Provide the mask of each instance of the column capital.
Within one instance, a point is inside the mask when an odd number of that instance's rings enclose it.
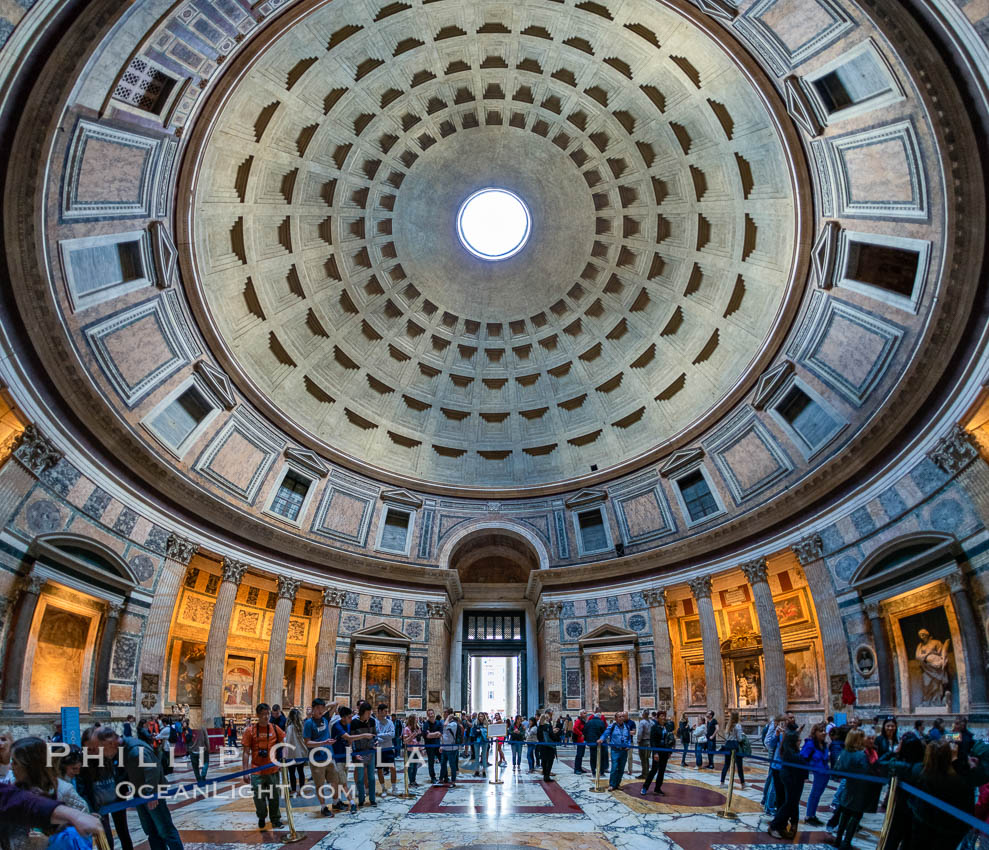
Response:
[[[47,578],[34,572],[22,577],[19,583],[19,588],[23,593],[27,593],[35,595],[39,595],[42,589],[47,582]]]
[[[188,565],[192,557],[198,551],[198,544],[177,535],[173,533],[168,536],[166,543],[165,551],[166,557],[182,564]]]
[[[952,594],[966,591],[967,586],[966,575],[960,572],[947,574],[944,579],[945,583]]]
[[[559,619],[562,613],[563,603],[554,601],[548,601],[540,604],[538,609],[537,614],[544,619]]]
[[[125,608],[125,603],[107,602],[105,608],[105,612],[108,619],[119,620]]]
[[[242,561],[224,557],[221,566],[222,581],[231,582],[237,586],[241,584],[242,580],[248,569],[248,564]]]
[[[277,579],[278,583],[278,597],[294,601],[298,590],[302,581],[285,576],[278,575]]]
[[[871,602],[864,602],[863,606],[867,616],[871,620],[878,619],[882,616],[881,603],[877,601]]]
[[[642,592],[643,598],[650,607],[655,607],[666,606],[666,588],[650,588]]]
[[[797,557],[800,564],[804,566],[816,560],[823,558],[823,541],[819,533],[814,533],[794,543],[791,547]]]
[[[761,557],[739,564],[739,568],[741,569],[750,585],[755,585],[761,583],[768,583],[768,571],[767,562],[765,557]]]
[[[346,592],[335,588],[328,587],[324,587],[322,591],[322,603],[324,607],[341,607],[346,599]]]
[[[443,602],[426,602],[427,617],[431,619],[444,619],[448,612],[448,605]]]
[[[688,585],[694,597],[698,600],[711,597],[712,591],[712,580],[710,576],[702,576],[688,581]]]
[[[946,435],[941,438],[932,450],[928,454],[928,458],[943,471],[950,475],[955,475],[962,471],[972,461],[979,457],[979,452],[972,434],[960,425],[955,425]]]
[[[21,434],[14,454],[28,469],[36,475],[40,475],[55,466],[64,456],[63,452],[55,446],[53,442],[40,431],[34,423],[29,423]]]

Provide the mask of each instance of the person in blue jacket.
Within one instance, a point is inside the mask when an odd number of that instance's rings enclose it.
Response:
[[[809,736],[804,743],[799,755],[806,760],[811,771],[812,785],[806,806],[805,824],[815,826],[824,825],[816,816],[817,807],[829,780],[829,767],[828,750],[825,731],[827,726],[823,723],[817,723],[811,728]]]

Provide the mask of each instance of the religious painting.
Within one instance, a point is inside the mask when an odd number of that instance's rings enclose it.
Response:
[[[802,595],[798,592],[774,600],[774,605],[778,622],[781,627],[797,625],[809,621],[806,603]]]
[[[286,659],[284,663],[282,689],[282,705],[286,709],[295,705],[296,701],[295,697],[299,675],[299,670],[300,664],[298,660],[292,659]]]
[[[908,674],[911,708],[942,708],[951,711],[959,711],[959,696],[950,629],[946,611],[942,605],[929,610],[901,618],[899,623],[908,662]]]
[[[736,701],[736,705],[740,708],[752,708],[761,704],[762,691],[761,672],[757,659],[752,658],[747,659],[735,659],[732,664],[732,668]]]
[[[623,666],[621,663],[611,663],[597,665],[598,681],[598,703],[603,712],[611,713],[623,710],[625,706],[625,700]]]
[[[701,641],[701,629],[699,616],[693,618],[683,618],[680,620],[682,641],[685,643]]]
[[[34,654],[30,690],[30,711],[59,712],[63,706],[80,706],[82,698],[82,679],[85,665],[91,618],[50,604],[45,607],[37,634],[37,642]]]
[[[205,663],[206,649],[205,643],[185,641],[179,641],[177,648],[178,659],[175,674],[175,700],[180,704],[187,704],[191,706],[200,706],[202,702],[203,671]]]
[[[223,710],[224,714],[253,713],[255,709],[255,682],[256,660],[252,658],[233,656],[229,656],[226,663],[223,691]]]
[[[391,697],[392,665],[368,664],[365,668],[365,691],[367,700],[376,708],[378,704],[384,703],[391,708]]]
[[[784,657],[787,686],[787,703],[804,702],[819,702],[818,669],[817,658],[813,648],[807,648],[785,652]]]
[[[707,698],[705,669],[703,663],[686,663],[687,685],[690,706],[705,706]]]
[[[746,635],[754,632],[751,607],[746,605],[741,607],[731,609],[727,609],[724,613],[726,619],[729,635],[733,636]]]

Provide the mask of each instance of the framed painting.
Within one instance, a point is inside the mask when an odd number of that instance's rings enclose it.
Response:
[[[227,658],[224,676],[223,697],[223,711],[230,714],[241,713],[249,713],[253,714],[256,706],[255,693],[256,659],[232,655]]]
[[[817,656],[812,647],[784,652],[784,658],[787,687],[787,697],[788,703],[799,703],[816,702],[820,700],[819,680]]]
[[[178,655],[175,684],[175,701],[181,704],[187,704],[191,706],[200,706],[202,702],[202,695],[203,675],[206,651],[206,645],[200,642],[178,641],[176,649]]]
[[[368,664],[365,668],[365,691],[367,699],[375,709],[379,703],[384,703],[392,708],[391,700],[392,692],[392,665]]]
[[[803,594],[799,591],[773,600],[778,622],[781,628],[807,623],[810,619],[807,604]]]
[[[690,618],[680,618],[681,634],[682,643],[688,643],[701,641],[701,629],[699,616]]]
[[[752,610],[750,606],[746,605],[740,607],[725,609],[724,614],[729,636],[736,636],[750,634],[754,632]]]
[[[597,665],[598,683],[598,701],[602,711],[608,713],[620,711],[625,707],[625,700],[623,666],[621,663],[611,663]]]
[[[688,662],[686,665],[687,685],[689,704],[691,706],[706,706],[707,693],[706,692],[706,676],[703,662]]]

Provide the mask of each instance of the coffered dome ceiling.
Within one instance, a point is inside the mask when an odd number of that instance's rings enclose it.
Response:
[[[737,64],[714,38],[675,10],[650,2],[565,6],[550,2],[430,4],[414,10],[399,1],[370,12],[364,4],[339,0],[311,11],[271,40],[234,78],[187,176],[189,209],[179,215],[191,245],[188,287],[203,327],[238,384],[274,419],[330,456],[345,455],[387,472],[450,485],[475,486],[548,483],[643,460],[694,434],[747,386],[775,342],[795,287],[801,174],[778,133],[777,107],[752,71]],[[455,218],[463,199],[487,185],[517,192],[532,213],[532,235],[521,253],[500,263],[480,261],[458,243]]]

